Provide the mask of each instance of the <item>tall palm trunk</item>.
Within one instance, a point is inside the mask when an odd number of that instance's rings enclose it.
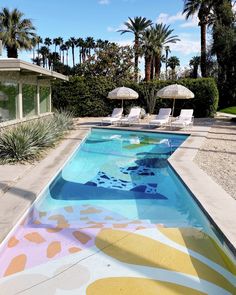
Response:
[[[158,53],[155,57],[155,78],[158,79],[160,78],[161,62],[161,58],[159,54]]]
[[[72,48],[72,58],[73,68],[75,65],[75,57],[74,50],[74,46],[70,47]]]
[[[38,56],[37,61],[37,65],[40,66],[40,51],[39,47],[40,43],[38,42],[37,46],[38,46],[37,52],[38,50],[38,55],[37,58]]]
[[[79,52],[79,59],[81,65],[82,62],[82,49],[80,49]]]
[[[151,65],[151,69],[150,78],[152,81],[154,77],[155,67],[155,56],[152,60]]]
[[[146,55],[145,58],[145,79],[146,83],[148,81],[150,81],[151,77],[151,73],[152,57],[150,55]]]
[[[198,74],[198,65],[194,65],[193,70],[193,78],[196,79]]]
[[[64,50],[62,50],[62,62],[64,65]]]
[[[165,78],[167,81],[168,71],[168,50],[166,50],[165,64]]]
[[[172,80],[175,80],[176,78],[175,68],[172,68]]]
[[[10,58],[17,58],[18,56],[17,48],[13,47],[8,47],[7,45],[6,49],[7,47],[7,57]]]
[[[202,77],[207,77],[206,60],[206,25],[207,24],[203,23],[200,25],[201,29],[201,71]]]
[[[86,60],[86,48],[84,47],[82,47],[82,58],[83,64]]]
[[[46,63],[46,58],[44,54],[42,55],[43,67],[45,67]]]
[[[33,49],[33,64],[35,61],[35,47],[33,47],[32,51]]]
[[[134,77],[135,81],[138,81],[138,63],[139,55],[138,51],[139,47],[139,37],[137,36],[135,36],[134,52],[135,53],[134,62]]]
[[[66,51],[66,64],[68,67],[68,48]]]

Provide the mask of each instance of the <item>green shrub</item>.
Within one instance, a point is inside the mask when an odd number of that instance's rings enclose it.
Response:
[[[57,109],[65,109],[70,112],[71,112],[76,116],[107,116],[111,111],[113,107],[113,102],[107,98],[108,92],[116,87],[115,83],[110,79],[103,77],[95,77],[90,79],[83,77],[72,77],[69,82],[56,83],[53,88],[53,106]],[[116,102],[118,106],[120,102]]]
[[[188,108],[193,108],[194,110],[194,116],[197,117],[213,117],[216,112],[218,107],[219,95],[216,83],[214,79],[212,78],[201,78],[197,79],[185,79],[180,81],[180,85],[181,84],[190,89],[195,95],[194,99],[187,100],[186,104]]]
[[[87,116],[106,116],[111,113],[112,109],[121,105],[121,101],[117,100],[111,100],[107,98],[108,92],[117,87],[122,86],[122,85],[116,85],[112,79],[101,76],[88,78],[76,76],[78,77],[72,77],[69,82],[60,82],[53,85],[53,104],[56,109],[64,109],[71,112],[76,116],[84,117]],[[213,116],[217,109],[218,103],[218,90],[214,79],[210,78],[200,78],[198,79],[186,79],[175,81],[152,81],[148,83],[125,82],[124,86],[132,88],[139,93],[139,98],[136,100],[124,100],[124,110],[126,114],[132,106],[139,106],[143,108],[148,112],[153,111],[153,113],[157,113],[160,107],[172,107],[173,101],[170,99],[156,99],[156,103],[154,103],[152,98],[146,96],[149,92],[152,95],[165,86],[176,83],[184,85],[196,94],[194,99],[184,100],[176,100],[175,115],[178,115],[181,108],[194,108],[194,117],[209,117]]]
[[[31,161],[40,157],[44,149],[45,148],[54,146],[56,141],[60,139],[63,136],[64,132],[71,128],[73,123],[72,118],[69,114],[63,113],[56,113],[54,117],[38,119],[37,121],[33,121],[20,124],[14,127],[3,130],[0,135],[0,163],[7,163],[21,161]]]

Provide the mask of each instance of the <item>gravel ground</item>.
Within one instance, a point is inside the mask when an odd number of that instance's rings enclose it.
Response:
[[[194,160],[196,164],[215,180],[218,184],[222,186],[226,192],[227,192],[236,200],[236,124],[224,118],[217,118],[213,120],[211,128],[203,145],[197,154]]]

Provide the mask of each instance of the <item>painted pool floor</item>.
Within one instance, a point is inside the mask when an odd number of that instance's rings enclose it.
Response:
[[[31,214],[21,225],[16,233],[8,242],[4,251],[4,258],[1,262],[0,294],[41,294],[45,289],[45,294],[86,294],[90,295],[119,294],[125,295],[158,294],[235,294],[235,270],[234,265],[212,238],[195,228],[169,228],[143,220],[133,220],[122,218],[122,214],[110,212],[103,208],[85,204],[81,206],[71,206],[63,207],[55,212],[38,211],[35,209]]]

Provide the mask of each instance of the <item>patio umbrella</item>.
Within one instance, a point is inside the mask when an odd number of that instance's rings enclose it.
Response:
[[[110,92],[109,91],[108,98],[111,99],[117,99],[122,100],[122,108],[123,106],[123,100],[125,99],[129,100],[130,99],[137,99],[139,96],[137,92],[130,88],[124,87],[119,87],[117,88],[116,88]]]
[[[177,84],[172,84],[174,85],[170,85],[163,88],[157,92],[157,96],[161,98],[168,99],[173,99],[172,114],[172,115],[174,114],[175,102],[176,99],[189,99],[194,98],[194,93],[192,92],[187,88],[181,85]]]

